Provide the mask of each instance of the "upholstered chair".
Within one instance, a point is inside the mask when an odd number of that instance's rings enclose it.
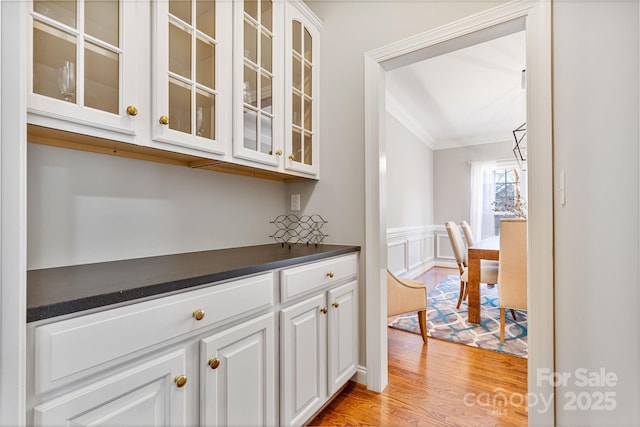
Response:
[[[426,319],[427,297],[426,288],[424,283],[414,280],[396,277],[387,269],[387,316],[391,316],[413,312],[417,312],[420,330],[423,341],[427,344],[427,328]]]
[[[500,304],[500,342],[504,342],[505,328],[505,308],[527,310],[527,223],[525,219],[514,219],[502,219],[500,223],[500,256],[498,276],[498,289]]]

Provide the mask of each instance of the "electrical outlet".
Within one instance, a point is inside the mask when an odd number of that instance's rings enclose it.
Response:
[[[300,194],[291,194],[291,200],[290,207],[291,211],[300,211]]]

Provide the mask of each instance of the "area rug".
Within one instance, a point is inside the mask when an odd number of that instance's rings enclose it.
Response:
[[[527,311],[516,310],[517,321],[514,320],[510,311],[506,310],[505,342],[501,344],[499,339],[500,317],[498,290],[497,286],[490,287],[481,283],[481,324],[473,324],[468,322],[468,306],[466,300],[461,304],[460,309],[456,309],[459,292],[459,276],[451,275],[444,280],[428,293],[427,321],[429,337],[480,348],[513,355],[524,358],[528,357],[527,332]],[[409,314],[390,318],[390,327],[419,334],[419,327],[416,313]]]

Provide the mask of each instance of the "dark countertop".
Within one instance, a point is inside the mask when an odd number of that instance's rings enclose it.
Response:
[[[360,246],[295,244],[290,247],[272,244],[204,251],[63,267],[27,271],[27,322],[31,322],[90,309],[152,296],[205,284],[229,279],[359,251]]]

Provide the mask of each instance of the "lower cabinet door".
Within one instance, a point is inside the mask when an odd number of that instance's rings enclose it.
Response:
[[[226,330],[200,341],[201,382],[200,421],[201,426],[253,426],[276,425],[275,408],[275,326],[274,315],[271,313]]]
[[[326,345],[326,322],[327,311],[325,295],[321,294],[281,310],[281,351],[280,355],[281,395],[281,425],[301,425],[317,411],[325,401],[327,396]]]
[[[41,426],[186,426],[186,395],[189,384],[184,382],[186,353],[183,349],[165,355],[51,401],[39,405],[34,408],[34,424]]]
[[[350,379],[357,370],[358,360],[358,343],[357,282],[354,281],[328,291],[328,363],[329,395],[333,395]]]

